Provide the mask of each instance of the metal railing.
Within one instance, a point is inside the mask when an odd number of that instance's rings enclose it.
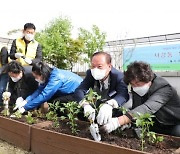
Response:
[[[108,52],[112,57],[112,65],[116,68],[120,70],[122,69],[123,61],[122,63],[123,49],[125,47],[129,47],[130,45],[133,49],[135,46],[142,45],[146,45],[144,46],[151,44],[149,45],[161,43],[167,44],[166,43],[180,42],[180,33],[172,33],[174,34],[169,34],[153,36],[137,38],[127,39],[110,41],[106,42],[104,47],[104,51]],[[75,72],[84,72],[89,68],[89,64],[87,63],[81,64],[83,63],[75,63],[72,71]],[[8,48],[8,50],[11,46],[13,40],[8,38],[4,38],[0,37],[0,47],[5,46],[9,47]]]

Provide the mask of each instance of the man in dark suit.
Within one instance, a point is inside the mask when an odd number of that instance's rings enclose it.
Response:
[[[85,115],[89,114],[88,119],[94,121],[95,117],[95,110],[88,102],[84,101],[82,101],[85,96],[90,88],[91,88],[101,96],[101,98],[96,104],[97,107],[100,107],[97,117],[97,122],[101,125],[103,125],[107,123],[112,117],[113,113],[113,109],[123,105],[123,104],[127,102],[129,98],[127,86],[124,82],[123,79],[123,73],[119,71],[112,67],[111,62],[111,57],[108,53],[104,52],[97,52],[95,53],[94,53],[91,59],[91,69],[87,70],[86,75],[86,76],[83,81],[77,89],[76,88],[75,95],[76,101],[80,102],[80,104],[84,109],[84,115]]]

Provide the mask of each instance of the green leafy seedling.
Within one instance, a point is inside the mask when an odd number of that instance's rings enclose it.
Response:
[[[58,102],[50,103],[48,103],[49,107],[49,112],[47,113],[46,114],[47,121],[48,120],[55,122],[53,123],[54,127],[59,127],[59,119],[57,113],[58,110],[60,110],[60,102],[56,101]]]
[[[69,124],[71,129],[72,134],[77,134],[78,132],[77,128],[77,124],[76,121],[78,120],[77,116],[80,111],[80,107],[77,102],[76,102],[72,101],[74,102],[63,103],[64,107],[61,108],[61,112],[65,113],[64,112],[68,113],[67,114],[67,117],[62,116],[61,119],[61,120],[68,119],[67,125],[68,124]]]
[[[136,126],[141,128],[140,136],[141,140],[141,148],[142,152],[144,149],[144,145],[146,140],[145,141],[146,136],[152,144],[153,143],[158,142],[163,140],[163,137],[158,137],[157,138],[156,133],[150,131],[150,126],[153,126],[154,122],[153,122],[152,118],[155,117],[155,116],[148,113],[143,114],[139,113],[138,112],[135,116],[134,114],[134,119],[136,120],[135,125],[136,123]]]
[[[10,113],[9,109],[4,109],[0,112],[5,116],[9,116],[10,114]]]
[[[18,109],[13,115],[18,119],[22,118],[22,114]]]
[[[32,117],[32,113],[28,111],[28,113],[29,114],[25,115],[26,120],[28,124],[33,124],[37,121]]]

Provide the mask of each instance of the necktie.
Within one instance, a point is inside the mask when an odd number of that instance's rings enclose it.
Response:
[[[100,92],[101,91],[103,91],[105,89],[104,82],[101,82]]]

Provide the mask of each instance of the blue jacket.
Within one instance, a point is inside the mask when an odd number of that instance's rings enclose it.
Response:
[[[112,68],[110,72],[110,83],[109,94],[115,92],[116,94],[111,97],[111,98],[116,100],[119,105],[120,106],[124,104],[124,103],[128,101],[129,97],[127,86],[124,82],[123,79],[123,73],[114,68]],[[75,93],[74,97],[75,96],[76,101],[81,101],[84,97],[89,89],[89,88],[93,88],[96,80],[93,77],[90,70],[89,69],[86,73],[86,77],[85,78],[78,88],[76,89]],[[96,85],[99,87],[100,87],[100,84]]]
[[[82,78],[76,74],[73,73],[69,71],[55,68],[54,67],[50,74],[50,76],[47,82],[39,85],[38,89],[31,95],[26,98],[27,104],[24,106],[25,110],[33,109],[33,108],[37,107],[43,103],[51,99],[54,95],[59,96],[63,96],[67,94],[73,93],[78,86],[79,86],[82,81]]]

